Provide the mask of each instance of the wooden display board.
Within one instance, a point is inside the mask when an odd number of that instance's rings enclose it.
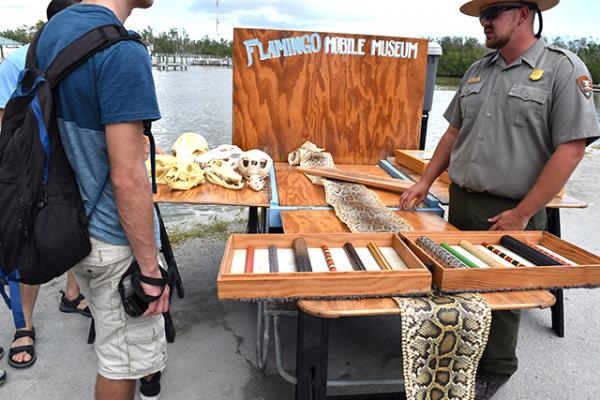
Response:
[[[395,161],[399,164],[420,175],[424,172],[435,151],[429,150],[404,150],[396,149],[395,154]],[[452,184],[447,171],[444,171],[438,179],[447,184]]]
[[[218,299],[246,299],[259,300],[309,298],[340,298],[394,295],[421,294],[431,292],[431,273],[397,236],[392,233],[374,233],[364,234],[338,233],[334,234],[232,234],[228,239],[217,280]],[[331,249],[335,263],[340,267],[342,258],[333,252],[348,241],[359,251],[373,241],[381,248],[393,248],[393,252],[401,259],[406,267],[392,270],[370,269],[365,271],[341,270],[336,272],[315,270],[311,272],[277,272],[269,273],[268,267],[257,265],[257,255],[254,256],[254,273],[244,273],[243,269],[239,271],[232,271],[234,264],[239,261],[240,249],[242,253],[250,245],[256,247],[256,252],[265,250],[273,244],[280,250],[289,250],[292,246],[292,241],[298,237],[304,238],[309,249],[320,249],[321,245],[326,245]],[[283,257],[279,256],[280,264]]]
[[[268,152],[275,161],[287,161],[287,154],[309,140],[332,153],[335,163],[360,164],[373,164],[392,154],[395,148],[417,149],[419,141],[428,47],[427,40],[348,34],[236,28],[234,32],[233,51],[234,74],[233,89],[233,143],[244,149],[257,148]]]
[[[448,293],[483,291],[523,290],[568,287],[583,287],[600,286],[600,257],[586,251],[547,232],[535,231],[505,231],[501,232],[481,231],[466,231],[449,233],[433,232],[402,232],[401,235],[407,239],[410,249],[427,265],[433,265],[433,279],[435,287],[440,291]],[[509,235],[521,241],[542,245],[561,256],[575,262],[577,266],[537,266],[494,268],[474,268],[460,269],[446,268],[432,258],[415,243],[419,236],[426,236],[438,244],[445,242],[451,245],[458,245],[463,239],[477,245],[486,242],[493,245],[500,244],[500,238],[505,235]]]

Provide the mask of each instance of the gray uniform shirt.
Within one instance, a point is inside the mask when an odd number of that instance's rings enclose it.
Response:
[[[508,66],[498,51],[490,53],[472,65],[463,77],[460,87],[444,115],[449,124],[460,131],[451,152],[449,175],[452,181],[458,185],[476,191],[519,200],[523,198],[535,183],[539,174],[558,145],[582,138],[592,139],[599,137],[600,133],[591,88],[590,74],[581,60],[571,52],[547,44],[540,38],[518,59]]]

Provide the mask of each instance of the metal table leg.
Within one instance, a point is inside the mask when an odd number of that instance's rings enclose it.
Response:
[[[300,310],[298,314],[297,364],[296,368],[297,382],[295,396],[296,400],[325,400],[327,397],[327,375],[328,353],[329,327],[329,321],[324,318],[320,318],[309,315]]]
[[[252,206],[250,207],[249,208],[249,212],[247,229],[247,233],[258,233],[259,229],[258,207]]]
[[[564,296],[563,289],[557,289],[551,291],[556,298],[556,302],[554,306],[551,307],[552,327],[558,337],[564,337]],[[561,235],[560,209],[556,208],[546,208],[548,225],[547,228],[548,232],[558,237],[562,236]]]

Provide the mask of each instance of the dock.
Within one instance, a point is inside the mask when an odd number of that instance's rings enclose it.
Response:
[[[209,66],[232,67],[232,61],[231,57],[222,57],[210,55],[186,54],[164,54],[156,53],[151,55],[152,59],[152,66],[161,71],[187,71],[188,66]]]

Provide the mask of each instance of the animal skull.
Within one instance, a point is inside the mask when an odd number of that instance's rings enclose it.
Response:
[[[302,146],[288,154],[288,161],[290,165],[300,165],[303,160],[306,156],[310,154],[323,152],[324,150],[323,148],[319,148],[313,143],[307,140]]]
[[[257,175],[251,175],[248,179],[248,186],[252,189],[256,191],[260,191],[265,188],[265,183],[263,178],[261,176]]]
[[[237,168],[239,161],[239,159],[243,152],[238,146],[233,145],[223,144],[195,158],[195,162],[199,164],[201,168],[206,168],[209,161],[214,160],[223,160],[233,168]]]
[[[165,177],[169,169],[177,163],[177,159],[173,156],[161,154],[157,154],[155,159],[156,175],[156,184],[166,184]],[[146,167],[151,180],[151,160],[149,157],[146,161]]]
[[[255,149],[244,152],[240,158],[238,169],[243,176],[247,178],[254,175],[258,175],[262,178],[268,176],[273,162],[270,156],[264,152],[256,149]]]
[[[167,185],[174,190],[188,190],[204,182],[205,180],[205,175],[203,170],[196,163],[179,160],[165,173],[164,179]]]
[[[208,151],[208,144],[206,140],[202,135],[192,132],[186,132],[179,136],[171,148],[173,155],[179,159],[184,160],[191,163],[195,158],[200,156]]]
[[[225,188],[239,190],[243,188],[244,184],[242,176],[235,171],[232,167],[223,160],[213,160],[208,162],[206,169],[204,171],[208,180],[212,183],[225,187]]]

